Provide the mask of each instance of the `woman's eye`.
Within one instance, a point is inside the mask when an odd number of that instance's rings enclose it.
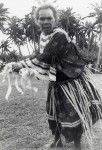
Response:
[[[46,19],[50,21],[51,19],[53,19],[49,17],[49,18]]]
[[[40,18],[41,21],[44,21],[46,19],[44,18]]]
[[[46,21],[45,20],[51,21],[53,19],[50,17],[46,18],[38,18],[42,21]]]

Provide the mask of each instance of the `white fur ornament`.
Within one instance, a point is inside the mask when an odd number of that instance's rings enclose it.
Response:
[[[8,83],[8,87],[5,98],[7,101],[12,91],[12,87],[13,83],[15,86],[18,92],[21,92],[19,93],[23,94],[23,91],[21,87],[19,86],[18,81],[19,74],[18,74],[14,72],[13,71],[13,67],[15,64],[15,62],[11,62],[11,63],[6,64],[2,72],[1,73],[2,77],[3,75],[3,81],[1,82],[5,82],[7,78]],[[12,82],[11,81],[13,77],[15,80],[15,82],[14,83]]]
[[[34,87],[33,87],[32,83],[31,79],[32,80],[34,76],[34,72],[33,69],[24,68],[20,69],[20,71],[18,73],[13,70],[15,68],[20,68],[22,67],[22,63],[11,62],[11,63],[6,64],[2,72],[1,73],[2,77],[3,75],[3,81],[1,82],[5,82],[7,78],[8,84],[8,88],[6,94],[5,99],[8,100],[10,95],[12,91],[13,86],[14,84],[17,90],[20,94],[24,94],[24,91],[27,89],[33,89],[36,93],[38,90],[38,88]],[[20,80],[20,84],[18,84],[18,80]],[[13,83],[12,80],[15,80]]]

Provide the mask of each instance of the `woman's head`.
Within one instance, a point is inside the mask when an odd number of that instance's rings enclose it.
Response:
[[[57,17],[57,13],[55,9],[55,8],[50,5],[44,5],[42,6],[37,9],[36,16],[37,22],[39,25],[42,31],[46,34],[50,34],[52,32],[55,25],[55,24]]]

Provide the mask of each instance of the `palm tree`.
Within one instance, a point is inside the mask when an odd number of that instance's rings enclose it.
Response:
[[[94,9],[96,13],[95,16],[96,14],[96,22],[93,24],[98,25],[98,27],[100,31],[99,39],[100,41],[99,50],[97,62],[96,66],[98,67],[98,66],[100,62],[100,55],[102,51],[102,3],[101,6],[96,5],[98,6],[94,8],[96,9]]]
[[[9,37],[17,46],[20,54],[22,57],[21,46],[24,45],[26,38],[24,31],[23,22],[22,24],[22,19],[20,19],[14,16],[15,17],[9,18],[8,27],[6,31],[6,34],[10,36]]]
[[[90,61],[94,61],[92,60],[96,59],[96,54],[95,50],[97,49],[97,44],[96,39],[98,31],[97,30],[91,22],[89,22],[83,23],[83,19],[81,18],[77,18],[75,17],[75,13],[72,13],[72,9],[71,8],[67,8],[66,12],[65,10],[61,10],[60,13],[59,17],[59,21],[58,25],[65,29],[68,33],[71,39],[71,40],[75,39],[74,42],[76,43],[80,50],[80,52],[87,61],[89,60]]]
[[[75,13],[72,12],[72,8],[66,8],[68,9],[59,11],[59,15],[58,26],[59,26],[66,30],[72,41],[75,37],[75,41],[78,46],[83,49],[83,47],[87,47],[85,35],[84,30],[85,27],[81,24],[80,19],[75,17]]]
[[[36,47],[37,42],[38,44],[40,31],[38,26],[35,22],[34,14],[35,10],[35,6],[34,8],[33,6],[32,11],[31,13],[26,15],[25,18],[24,23],[24,27],[25,33],[27,40],[29,43],[32,42],[34,46],[33,47],[33,53],[36,53],[38,51]]]
[[[5,20],[6,21],[8,17],[7,18],[8,10],[7,8],[4,8],[4,4],[2,3],[0,3],[0,29],[3,33],[5,31],[4,24]]]
[[[100,62],[100,57],[102,50],[102,3],[100,7],[97,3],[93,8],[94,8],[94,12],[90,14],[90,16],[93,15],[91,16],[95,18],[95,22],[93,23],[93,27],[95,27],[99,34],[98,36],[99,38],[100,43],[99,44],[99,49],[97,61],[96,65],[97,69]]]
[[[75,35],[76,27],[76,26],[78,23],[78,22],[74,15],[75,13],[72,12],[72,8],[68,8],[65,10],[60,10],[59,13],[58,26],[60,26],[67,31],[67,32],[71,38],[72,40]]]
[[[10,52],[10,47],[11,49],[10,44],[8,39],[6,40],[1,42],[0,48],[1,50],[1,55],[0,53],[1,60],[2,58],[4,62],[7,62],[8,60],[8,55]]]

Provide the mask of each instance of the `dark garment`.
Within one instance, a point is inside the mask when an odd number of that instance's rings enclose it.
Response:
[[[49,43],[45,46],[44,51],[42,54],[38,54],[37,57],[38,60],[44,63],[46,63],[52,65],[57,63],[58,59],[61,59],[62,55],[68,50],[68,40],[67,40],[65,35],[62,33],[59,32],[55,34],[51,39]]]
[[[46,104],[46,109],[48,116],[49,126],[52,131],[52,134],[61,134],[61,133],[67,138],[72,141],[74,136],[75,138],[76,132],[77,130],[78,132],[77,136],[81,137],[82,132],[85,131],[89,140],[90,140],[91,134],[91,126],[92,120],[94,124],[99,118],[100,102],[100,97],[97,90],[96,90],[94,86],[90,80],[87,76],[84,70],[83,69],[83,73],[76,78],[70,78],[60,71],[59,70],[57,66],[61,61],[62,57],[67,53],[65,52],[71,53],[71,57],[75,55],[75,51],[74,48],[70,42],[69,43],[65,34],[61,32],[59,32],[53,35],[53,36],[47,45],[46,45],[42,54],[40,54],[36,57],[38,62],[35,64],[38,66],[49,71],[49,67],[55,68],[56,72],[54,75],[56,76],[56,82],[54,79],[53,81],[49,83],[48,92],[48,96]],[[70,71],[71,67],[69,67]],[[75,61],[74,64],[76,63]]]
[[[80,140],[83,132],[83,129],[81,124],[76,127],[72,128],[67,128],[69,127],[62,128],[60,123],[54,120],[52,120],[48,119],[49,127],[49,128],[52,132],[52,134],[58,137],[62,136],[60,135],[62,134],[65,138],[66,142],[71,142],[76,140]]]
[[[70,90],[70,86],[68,85],[72,85],[74,89],[75,95],[77,96],[78,100],[77,106],[78,106],[80,110],[80,103],[85,107],[81,96],[75,83],[75,81],[78,81],[82,87],[81,87],[84,92],[86,93],[87,99],[89,103],[89,112],[91,117],[92,115],[92,122],[95,123],[99,118],[98,110],[95,104],[94,105],[94,101],[95,99],[98,103],[100,97],[99,96],[97,91],[89,81],[86,82],[84,78],[84,76],[81,76],[77,79],[69,79],[65,81],[57,82],[51,82],[49,83],[48,94],[46,105],[46,109],[48,116],[49,127],[54,135],[59,133],[64,135],[67,140],[70,141],[74,140],[75,134],[80,137],[83,131],[83,130],[80,118],[78,114],[72,105],[69,100],[64,93],[61,87],[62,85],[68,88],[67,89],[69,92]],[[100,103],[98,105],[100,109],[102,107]],[[83,112],[81,112],[82,114],[83,116]],[[64,76],[63,79],[64,81]],[[87,112],[87,109],[86,110]]]

